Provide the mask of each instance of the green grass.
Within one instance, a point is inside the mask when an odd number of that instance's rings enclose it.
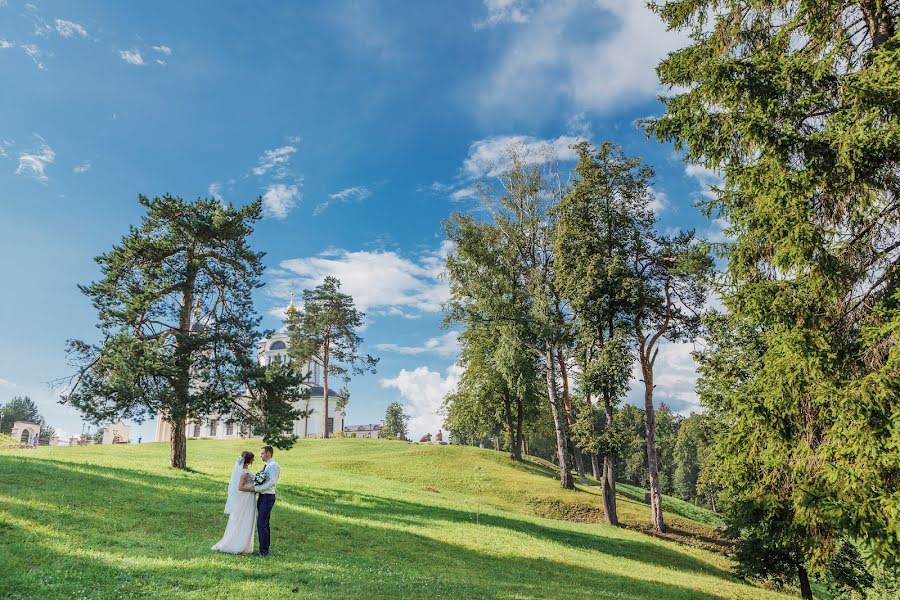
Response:
[[[693,521],[715,528],[723,528],[725,524],[721,516],[711,511],[680,499],[668,496],[663,496],[663,510]],[[616,483],[617,494],[638,502],[642,502],[648,490],[623,483]]]
[[[209,550],[223,532],[225,488],[231,466],[240,449],[257,450],[259,442],[189,441],[187,473],[167,468],[167,444],[4,450],[0,454],[0,554],[5,558],[0,577],[0,596],[12,598],[111,598],[134,597],[199,598],[684,598],[783,598],[787,596],[736,581],[730,574],[731,562],[723,554],[650,536],[635,530],[603,526],[598,489],[580,486],[577,492],[562,491],[540,460],[516,465],[498,452],[458,446],[433,446],[350,438],[345,440],[302,440],[290,452],[275,452],[283,471],[274,512],[272,554],[269,559],[224,555]],[[623,497],[618,504],[623,521],[648,520],[647,506]],[[713,533],[707,526],[670,512],[668,520]]]
[[[8,435],[0,433],[0,447],[14,445],[18,445],[20,442],[13,438]]]

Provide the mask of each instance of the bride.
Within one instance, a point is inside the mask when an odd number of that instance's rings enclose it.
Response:
[[[239,554],[249,554],[253,552],[256,514],[256,498],[253,485],[252,474],[248,467],[254,461],[254,453],[245,450],[237,460],[232,472],[228,488],[228,497],[224,511],[229,517],[223,538],[211,548],[224,553]]]

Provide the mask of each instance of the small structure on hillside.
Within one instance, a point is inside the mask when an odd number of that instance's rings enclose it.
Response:
[[[102,443],[103,445],[112,444],[129,443],[129,438],[130,428],[121,421],[107,425],[103,434]]]
[[[442,431],[440,430],[439,429],[434,438],[434,443],[437,444],[444,444],[443,440]]]
[[[431,443],[432,439],[432,435],[428,432],[426,435],[419,439],[420,443]]]
[[[13,425],[10,436],[16,440],[24,444],[29,444],[33,438],[39,437],[41,425],[38,423],[31,421],[16,421]]]
[[[367,424],[365,425],[356,425],[344,426],[343,431],[345,437],[368,438],[378,438],[382,429],[382,424]]]

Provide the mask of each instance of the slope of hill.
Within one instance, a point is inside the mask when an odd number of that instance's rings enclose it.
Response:
[[[0,447],[7,446],[17,446],[20,442],[16,440],[8,435],[4,434],[0,434]]]
[[[0,456],[0,554],[6,558],[0,574],[0,596],[16,598],[46,597],[295,598],[777,598],[785,596],[736,581],[729,573],[730,562],[723,554],[646,535],[638,531],[604,526],[597,490],[586,486],[575,492],[561,491],[544,465],[538,461],[515,465],[500,453],[475,448],[350,439],[346,440],[303,440],[289,452],[275,452],[283,471],[274,512],[272,556],[267,559],[217,554],[208,549],[221,536],[227,518],[222,512],[228,475],[240,449],[258,449],[259,442],[191,441],[188,447],[189,473],[167,468],[167,444],[3,450]],[[621,497],[622,521],[647,520],[647,506]],[[712,534],[710,527],[670,512],[669,522]]]

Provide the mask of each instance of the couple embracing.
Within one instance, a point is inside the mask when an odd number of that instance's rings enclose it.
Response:
[[[270,515],[275,502],[276,485],[280,474],[280,466],[272,458],[274,449],[270,446],[263,446],[260,455],[264,463],[263,469],[254,475],[249,467],[254,462],[254,453],[247,451],[242,452],[233,469],[228,488],[228,496],[224,512],[230,515],[223,538],[211,549],[230,554],[249,554],[253,553],[254,521],[259,541],[259,556],[268,556],[270,543]]]

